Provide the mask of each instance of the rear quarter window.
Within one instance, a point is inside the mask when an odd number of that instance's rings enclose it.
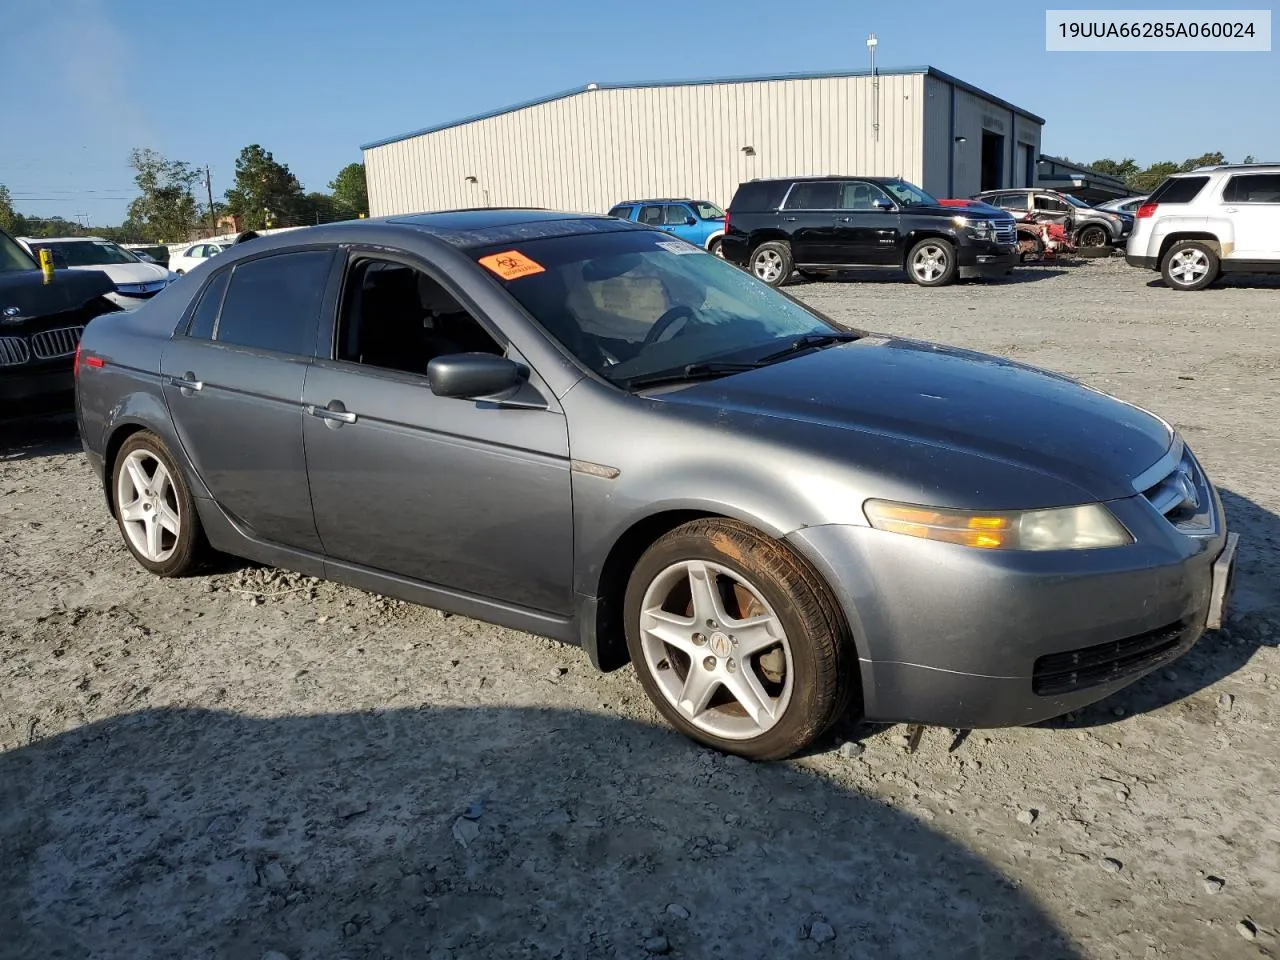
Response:
[[[790,183],[786,181],[759,181],[744,183],[740,185],[730,204],[730,211],[735,212],[746,212],[769,211],[778,209]]]
[[[610,210],[608,216],[624,219],[630,219],[630,217],[633,207],[629,206],[617,206]]]
[[[1185,177],[1168,178],[1151,194],[1147,201],[1149,203],[1190,203],[1196,198],[1207,183],[1209,178],[1205,176],[1191,176]]]

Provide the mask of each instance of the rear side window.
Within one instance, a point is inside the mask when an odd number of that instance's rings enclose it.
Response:
[[[1194,200],[1199,194],[1208,181],[1208,176],[1190,176],[1186,177],[1167,178],[1151,195],[1146,202],[1150,203],[1188,203]]]
[[[232,273],[216,330],[216,341],[254,348],[298,355],[310,353],[314,342],[320,306],[332,257],[331,252],[320,250],[294,252],[271,256],[237,265]]]
[[[802,182],[795,185],[786,199],[785,209],[794,210],[826,210],[838,208],[839,184],[833,181]]]
[[[609,216],[622,219],[629,219],[633,207],[624,205],[615,207],[609,211]]]
[[[640,214],[638,219],[640,223],[648,225],[662,225],[664,218],[663,207],[656,205],[649,205],[641,208]]]
[[[786,181],[750,181],[740,185],[730,204],[730,210],[736,212],[756,212],[777,210],[790,184]]]
[[[1223,196],[1224,201],[1230,203],[1280,203],[1280,174],[1245,174],[1232,176],[1226,186]]]
[[[215,323],[227,286],[230,274],[224,270],[215,275],[205,287],[187,330],[187,336],[202,339],[212,339]]]

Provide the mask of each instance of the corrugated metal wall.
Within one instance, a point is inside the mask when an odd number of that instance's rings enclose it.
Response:
[[[919,184],[924,178],[924,75],[893,75],[800,79],[595,90],[365,150],[365,159],[372,216],[473,206],[525,205],[603,213],[620,200],[660,196],[687,196],[727,205],[739,182],[756,177],[838,173],[901,176]],[[879,138],[872,131],[875,80],[879,79]],[[742,152],[744,146],[754,147],[754,157]]]

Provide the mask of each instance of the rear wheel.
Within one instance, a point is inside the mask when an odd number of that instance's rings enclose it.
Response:
[[[1220,261],[1215,251],[1203,241],[1185,240],[1176,243],[1166,252],[1161,263],[1161,273],[1166,284],[1172,289],[1182,291],[1193,291],[1205,288],[1218,277],[1220,270]]]
[[[752,253],[749,264],[750,272],[758,279],[774,287],[781,286],[790,276],[793,271],[793,262],[789,245],[779,241],[770,241],[760,245]]]
[[[200,521],[187,485],[163,443],[155,434],[144,431],[129,437],[118,452],[113,468],[112,492],[117,522],[126,545],[137,561],[149,571],[163,577],[182,576],[192,571],[198,563],[204,542]]]
[[[643,555],[632,574],[624,601],[627,644],[641,684],[664,717],[682,733],[713,748],[759,760],[783,759],[810,745],[845,711],[855,688],[856,660],[845,624],[817,575],[785,547],[740,523],[718,519],[691,522],[663,536]]]
[[[926,238],[913,246],[907,257],[907,271],[912,280],[919,285],[929,287],[941,286],[954,282],[957,272],[955,249],[949,241],[939,238]]]
[[[724,260],[724,254],[722,248],[722,242],[720,238],[716,238],[711,241],[708,247],[708,252]]]

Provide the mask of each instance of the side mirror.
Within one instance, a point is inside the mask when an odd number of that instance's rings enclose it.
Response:
[[[880,197],[873,200],[873,205],[876,209],[887,212],[893,209],[893,203],[884,197]]]
[[[689,226],[693,226],[697,224],[697,219],[691,216],[687,217],[685,223]]]
[[[504,357],[480,353],[465,353],[437,357],[428,362],[427,375],[430,388],[436,396],[464,399],[491,399],[515,390],[523,383],[522,369],[514,362]]]

